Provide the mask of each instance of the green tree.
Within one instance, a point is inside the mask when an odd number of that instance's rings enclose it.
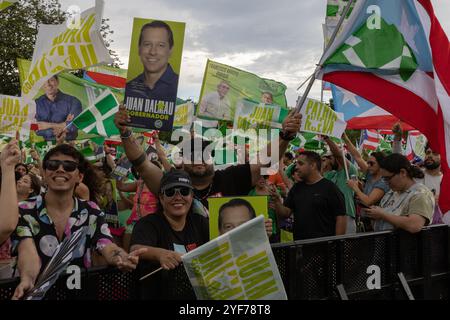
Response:
[[[22,0],[17,3],[0,12],[0,94],[20,96],[20,87],[18,70],[17,65],[17,58],[32,60],[39,24],[60,24],[64,22],[66,16],[65,12],[61,10],[61,6],[58,0]],[[101,29],[101,33],[110,52],[114,60],[113,66],[119,66],[120,61],[116,53],[109,48],[112,41],[108,38],[113,32],[107,22],[110,19],[103,19],[103,23]],[[81,75],[80,71],[74,74]]]

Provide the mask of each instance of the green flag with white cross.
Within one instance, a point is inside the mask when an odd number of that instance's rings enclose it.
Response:
[[[117,100],[109,89],[103,92],[94,102],[94,103],[82,112],[78,117],[73,120],[73,124],[79,129],[84,131],[85,133],[96,134],[106,137],[110,137],[115,135],[119,135],[119,131],[114,124],[114,114],[118,112],[119,104]]]

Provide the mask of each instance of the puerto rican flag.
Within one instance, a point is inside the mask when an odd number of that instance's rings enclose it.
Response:
[[[347,24],[320,61],[322,68],[317,74],[317,78],[330,82],[358,95],[379,106],[423,133],[427,138],[432,149],[440,153],[443,176],[439,204],[441,211],[446,213],[450,211],[450,71],[450,42],[434,14],[430,0],[358,0]],[[445,214],[443,221],[450,220],[450,215]],[[381,16],[374,14],[374,8],[379,12]]]
[[[333,98],[334,108],[336,112],[340,112],[344,114],[344,119],[347,123],[347,129],[354,129],[358,130],[363,129],[378,129],[391,130],[393,125],[400,121],[399,119],[376,105],[357,95],[349,91],[332,84],[331,85],[331,89]],[[414,130],[413,126],[403,123],[402,127],[404,131]]]
[[[368,130],[364,129],[366,130],[362,130],[361,135],[360,147],[361,149],[365,149],[373,151],[375,151],[378,147],[380,145],[381,137],[377,130]]]

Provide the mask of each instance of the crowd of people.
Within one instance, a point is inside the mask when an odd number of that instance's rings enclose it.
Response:
[[[136,270],[141,277],[159,268],[170,270],[180,265],[182,255],[210,241],[208,197],[268,196],[268,216],[266,230],[271,243],[283,241],[283,235],[291,234],[290,240],[299,240],[372,231],[403,229],[410,232],[419,232],[423,226],[441,222],[438,204],[441,176],[439,155],[427,147],[424,163],[414,164],[395,150],[390,156],[378,151],[364,157],[344,134],[345,151],[328,137],[322,137],[329,150],[324,153],[302,150],[295,153],[287,152],[288,145],[300,129],[301,115],[292,111],[283,122],[279,143],[279,170],[271,175],[261,175],[264,165],[247,163],[230,166],[223,170],[215,170],[211,160],[201,155],[211,142],[204,140],[197,144],[194,138],[188,142],[191,152],[189,160],[176,167],[170,164],[158,138],[154,139],[158,159],[150,159],[127,125],[130,121],[125,108],[121,107],[115,117],[125,154],[132,165],[132,175],[116,181],[112,174],[119,159],[114,159],[112,149],[106,147],[106,157],[94,164],[88,161],[75,146],[61,141],[41,159],[36,151],[31,151],[33,163],[21,163],[22,153],[15,139],[11,140],[1,152],[0,226],[0,278],[20,277],[20,282],[14,294],[14,299],[20,299],[31,288],[60,243],[82,227],[89,228],[82,251],[70,263],[83,268],[101,265],[111,265],[125,271]],[[236,199],[223,205],[219,211],[218,230],[222,234],[255,217],[255,210],[246,200]],[[159,277],[149,277],[150,286],[143,286],[142,298],[157,298],[155,282],[162,281]],[[395,126],[396,137],[394,145],[401,139],[401,128]],[[194,152],[195,145],[202,145],[202,153]]]

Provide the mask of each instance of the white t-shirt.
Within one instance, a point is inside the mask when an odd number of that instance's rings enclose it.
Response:
[[[199,115],[208,117],[220,120],[234,120],[231,117],[231,105],[229,100],[226,96],[221,99],[218,92],[212,92],[205,95],[202,99],[200,105],[200,110]]]
[[[440,187],[443,176],[442,174],[441,174],[437,176],[431,175],[425,172],[424,171],[424,175],[425,175],[423,179],[416,179],[416,181],[421,183],[423,184],[431,190],[433,194],[439,196],[440,192]]]

